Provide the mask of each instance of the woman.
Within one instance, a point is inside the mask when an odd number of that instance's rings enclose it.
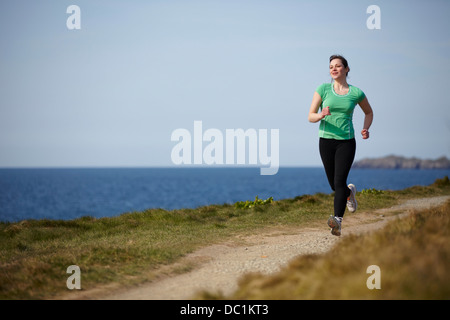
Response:
[[[319,132],[319,151],[330,186],[335,193],[334,200],[334,214],[328,220],[328,225],[331,229],[331,234],[341,236],[341,227],[346,205],[350,212],[355,212],[357,207],[356,196],[356,187],[352,184],[347,185],[347,178],[354,159],[356,148],[352,118],[355,107],[358,103],[365,115],[363,127],[361,133],[363,139],[369,139],[369,131],[373,118],[373,111],[363,91],[358,88],[347,83],[347,76],[350,70],[347,60],[339,55],[332,55],[330,59],[329,72],[334,81],[320,85],[315,92],[313,98],[309,112],[308,121],[315,123],[320,121]]]

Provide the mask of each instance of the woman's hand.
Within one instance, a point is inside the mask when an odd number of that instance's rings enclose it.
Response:
[[[364,120],[363,128],[364,128],[361,132],[363,140],[364,139],[368,139],[369,137],[369,131],[368,131],[372,123],[373,119],[373,111],[367,99],[367,97],[365,97],[359,104],[365,115]]]
[[[329,110],[329,106],[323,108],[321,112],[319,112],[319,109],[322,103],[322,99],[320,95],[316,92],[314,92],[313,98],[309,112],[308,117],[308,121],[314,123],[315,123],[322,120],[326,116],[331,114]]]
[[[321,113],[322,117],[322,120],[325,116],[330,115],[331,115],[329,108],[331,107],[328,106],[324,108]]]
[[[369,133],[368,129],[363,129],[361,132],[363,140],[364,139],[368,139],[369,137]]]

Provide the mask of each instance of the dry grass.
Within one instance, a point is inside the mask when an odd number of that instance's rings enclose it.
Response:
[[[409,217],[392,221],[384,229],[372,234],[348,236],[329,252],[323,255],[311,255],[299,257],[283,270],[273,276],[264,276],[260,274],[252,274],[242,279],[238,291],[227,299],[450,299],[450,293],[450,214],[450,201],[441,207],[412,213]],[[366,273],[369,265],[378,265],[381,271],[381,289],[368,290],[366,282],[370,274]],[[221,297],[208,296],[208,298],[225,298]]]

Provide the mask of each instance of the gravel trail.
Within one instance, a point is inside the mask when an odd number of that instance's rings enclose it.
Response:
[[[202,248],[186,256],[180,264],[180,268],[189,265],[193,267],[191,271],[179,274],[164,276],[150,283],[129,289],[116,291],[110,294],[97,294],[92,297],[86,296],[82,298],[94,299],[123,300],[129,299],[138,300],[182,300],[192,298],[198,291],[221,292],[227,296],[237,289],[238,279],[245,274],[251,272],[260,272],[269,274],[277,271],[295,257],[299,255],[315,253],[324,253],[337,243],[341,238],[353,233],[370,232],[383,227],[389,220],[398,218],[415,209],[422,209],[443,204],[450,196],[441,196],[437,197],[409,200],[399,205],[369,213],[363,212],[345,215],[341,237],[332,236],[325,222],[307,228],[289,229],[279,229],[262,234],[239,238],[229,242],[210,246]]]

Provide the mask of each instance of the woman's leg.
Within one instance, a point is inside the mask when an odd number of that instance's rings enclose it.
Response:
[[[319,143],[319,148],[320,154],[325,171],[329,184],[332,190],[335,191],[335,184],[334,180],[335,176],[335,162],[336,140],[320,138]]]
[[[355,156],[356,150],[356,143],[354,138],[349,140],[341,140],[336,148],[335,157],[334,184],[335,190],[334,206],[335,212],[335,216],[339,217],[343,217],[347,203],[347,199],[350,194],[350,190],[347,185],[347,178],[349,173]]]
[[[334,206],[334,214],[338,217],[343,217],[345,211],[347,199],[350,194],[350,190],[347,185],[347,178],[353,162],[356,150],[356,144],[355,139],[347,140],[338,140],[321,138],[319,142],[319,149],[321,157],[327,177],[329,183],[332,190],[335,191]]]

